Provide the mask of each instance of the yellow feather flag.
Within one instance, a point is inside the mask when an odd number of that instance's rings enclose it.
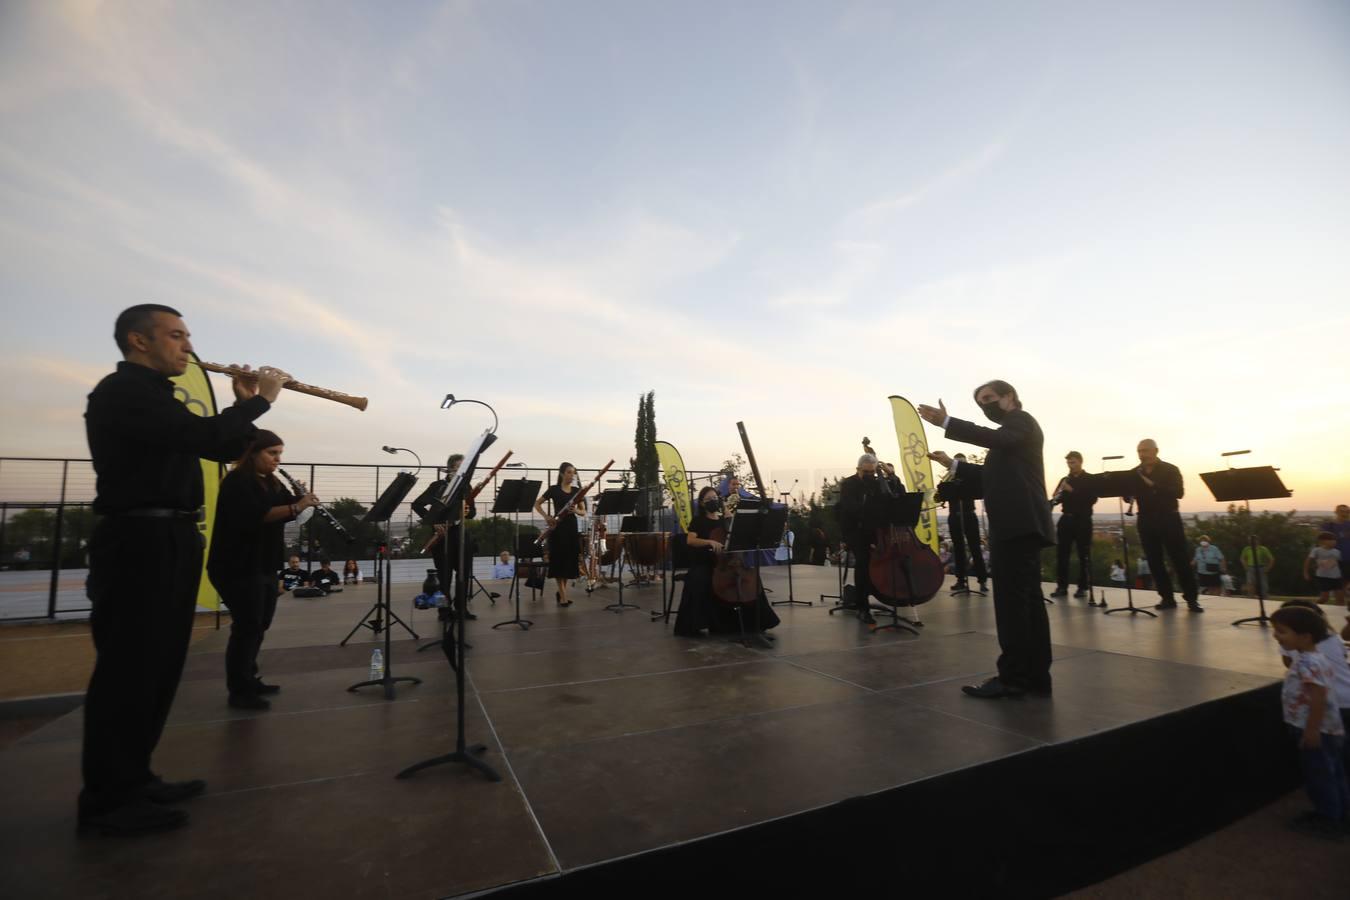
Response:
[[[687,531],[692,521],[693,511],[686,469],[679,451],[670,443],[663,441],[655,441],[654,446],[663,469],[666,486],[671,494],[673,503],[681,529]]]
[[[892,395],[890,399],[900,451],[901,466],[908,491],[924,493],[923,507],[915,532],[919,540],[930,545],[936,553],[940,548],[939,526],[935,510],[935,497],[936,483],[933,478],[932,464],[927,455],[929,451],[926,436],[921,419],[913,405],[903,397]]]
[[[222,464],[213,460],[201,459],[204,491],[204,512],[198,528],[203,537],[203,568],[200,579],[197,606],[217,610],[220,605],[219,595],[207,576],[204,566],[210,549],[211,536],[222,473]],[[195,365],[189,365],[185,373],[171,379],[175,397],[196,415],[204,417],[214,416],[218,413],[213,390],[206,371]],[[198,361],[194,352],[191,359]]]

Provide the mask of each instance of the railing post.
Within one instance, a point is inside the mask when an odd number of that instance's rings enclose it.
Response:
[[[49,590],[48,613],[48,619],[54,619],[56,611],[56,604],[61,564],[64,510],[67,491],[69,460],[64,460],[62,467],[62,478],[60,499],[56,514],[54,542],[54,552]]]

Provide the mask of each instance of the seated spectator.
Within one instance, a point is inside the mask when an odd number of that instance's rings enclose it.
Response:
[[[354,559],[350,559],[345,562],[343,573],[343,584],[361,584],[361,572],[358,564]]]
[[[506,550],[502,550],[498,559],[494,564],[493,569],[493,579],[512,579],[515,575],[515,564],[512,559],[510,552]]]
[[[310,571],[301,568],[299,556],[291,555],[288,561],[288,567],[279,572],[280,587],[281,591],[291,591],[308,583],[310,579]]]
[[[325,558],[320,560],[320,569],[312,573],[311,578],[312,584],[327,593],[341,591],[341,578],[337,572],[331,568],[331,561]]]

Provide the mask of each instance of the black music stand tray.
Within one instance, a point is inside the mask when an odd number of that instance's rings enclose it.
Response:
[[[1288,498],[1293,493],[1286,487],[1273,467],[1236,468],[1201,474],[1200,477],[1218,502],[1245,502],[1249,513],[1251,500]],[[1264,627],[1271,621],[1264,607],[1265,592],[1262,586],[1257,535],[1249,534],[1249,540],[1260,612],[1258,616],[1243,618],[1230,623],[1235,626],[1251,623]]]
[[[385,639],[383,653],[384,670],[382,678],[359,682],[346,689],[352,693],[363,687],[382,685],[386,700],[394,700],[394,685],[400,681],[419,685],[422,679],[409,676],[393,676],[392,671],[392,657],[391,634],[394,622],[400,625],[417,641],[419,636],[393,612],[391,604],[392,588],[392,569],[386,557],[385,544],[376,547],[376,575],[377,593],[376,602],[340,644],[344,647],[360,627],[370,627],[377,636],[383,627]],[[362,524],[369,522],[387,524],[391,515],[416,482],[416,476],[401,471],[362,520]],[[375,613],[374,620],[366,621],[371,613]],[[385,617],[382,627],[381,613]]]
[[[467,665],[464,649],[465,615],[468,597],[468,579],[457,576],[455,588],[454,616],[443,624],[443,645],[448,662],[455,674],[457,698],[456,745],[452,752],[416,763],[400,771],[395,778],[404,779],[424,769],[446,763],[458,762],[476,770],[493,783],[503,780],[498,772],[478,757],[487,751],[484,744],[466,745],[465,720]],[[485,431],[468,451],[450,487],[446,501],[447,507],[453,509],[456,504],[462,504],[469,488],[471,479],[482,452],[497,439],[491,431]],[[458,573],[465,571],[466,529],[461,528],[458,548],[454,548],[459,555]]]
[[[1156,613],[1147,609],[1136,607],[1133,603],[1128,542],[1125,527],[1124,496],[1132,496],[1136,488],[1134,471],[1109,471],[1092,476],[1096,494],[1100,498],[1116,497],[1118,501],[1118,510],[1121,530],[1122,560],[1125,571],[1125,583],[1127,595],[1127,606],[1105,609],[1106,616],[1118,612],[1127,612],[1132,615],[1143,614],[1156,619]]]
[[[520,513],[529,512],[533,507],[542,485],[542,481],[533,481],[522,478],[501,482],[491,512],[495,514],[515,514],[518,529]],[[524,620],[520,614],[519,570],[522,557],[520,551],[521,543],[517,534],[516,561],[513,573],[512,584],[508,597],[514,596],[514,617],[492,625],[493,630],[508,625],[516,625],[525,631],[533,624],[532,620]]]

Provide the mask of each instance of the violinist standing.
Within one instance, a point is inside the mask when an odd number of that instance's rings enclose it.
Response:
[[[843,540],[854,556],[855,588],[859,621],[867,625],[877,624],[870,611],[870,597],[874,592],[869,570],[875,534],[878,528],[884,526],[881,498],[886,495],[880,479],[885,478],[892,491],[899,493],[905,490],[890,467],[880,467],[876,455],[866,453],[859,457],[855,474],[841,481],[837,507]]]
[[[986,510],[989,522],[995,614],[1001,652],[997,675],[980,684],[962,687],[971,696],[993,699],[1018,696],[1027,692],[1048,696],[1051,692],[1051,648],[1049,622],[1041,592],[1040,549],[1056,544],[1044,482],[1043,435],[1037,420],[1024,410],[1015,388],[1003,381],[991,381],[977,388],[973,397],[988,418],[1001,427],[992,429],[950,417],[940,400],[937,408],[921,404],[918,411],[925,420],[944,429],[949,438],[989,449],[982,471]],[[943,452],[933,452],[929,457],[955,472],[971,464],[957,462]]]

